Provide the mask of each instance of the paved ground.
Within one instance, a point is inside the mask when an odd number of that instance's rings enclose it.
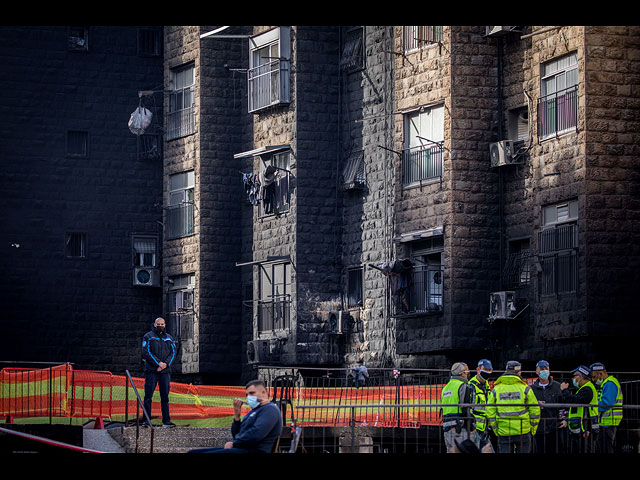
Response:
[[[83,431],[83,447],[89,449],[107,453],[124,453],[124,449],[115,441],[106,429],[85,429]]]

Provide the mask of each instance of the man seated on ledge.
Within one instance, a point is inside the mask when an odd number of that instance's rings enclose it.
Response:
[[[231,430],[233,441],[227,442],[223,448],[203,449],[191,450],[190,453],[272,453],[276,442],[282,431],[283,424],[281,412],[277,405],[269,400],[265,384],[260,380],[252,380],[246,386],[246,402],[251,407],[251,411],[241,420],[241,411],[243,400],[234,398],[234,418]]]

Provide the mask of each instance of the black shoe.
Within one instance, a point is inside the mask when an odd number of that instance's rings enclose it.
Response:
[[[168,422],[164,422],[162,426],[166,428],[169,428],[176,427],[176,425],[170,421]]]

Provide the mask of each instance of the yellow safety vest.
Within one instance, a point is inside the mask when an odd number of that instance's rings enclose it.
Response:
[[[465,420],[463,408],[458,405],[463,402],[459,397],[460,388],[465,382],[457,378],[451,378],[449,382],[443,387],[441,394],[441,403],[445,405],[441,408],[443,417],[443,427],[445,431],[458,425],[460,420]]]
[[[488,421],[497,436],[508,436],[528,434],[536,435],[540,417],[540,408],[532,388],[521,378],[514,374],[505,374],[498,378],[488,398],[486,410]]]
[[[474,402],[477,406],[473,408],[472,412],[476,420],[476,429],[481,432],[485,431],[487,427],[487,416],[486,411],[487,395],[487,391],[486,389],[487,383],[482,384],[476,375],[468,382],[473,385],[475,389],[475,400]]]
[[[598,394],[595,387],[590,380],[580,387],[576,393],[580,392],[584,387],[592,390],[592,398],[590,402],[591,407],[571,407],[568,416],[570,432],[576,434],[587,431],[584,421],[585,418],[590,420],[590,430],[595,431],[599,430],[598,413]]]
[[[623,395],[619,381],[614,377],[608,376],[603,382],[598,389],[598,400],[601,401],[604,385],[608,382],[613,382],[617,388],[617,394],[615,406],[600,414],[599,424],[606,427],[619,425],[623,416],[622,404],[623,406]]]

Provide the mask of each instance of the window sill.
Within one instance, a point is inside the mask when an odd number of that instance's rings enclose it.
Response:
[[[404,185],[403,184],[403,189],[406,190],[420,188],[431,185],[440,183],[442,182],[442,178],[441,176],[439,177],[435,177],[423,180],[424,181],[418,182],[414,182],[410,184]]]

